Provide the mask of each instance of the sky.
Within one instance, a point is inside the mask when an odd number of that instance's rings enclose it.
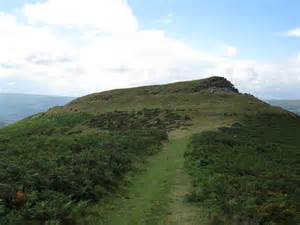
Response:
[[[92,0],[0,0],[0,93],[24,93],[53,95],[76,96],[112,89],[205,78],[211,76],[223,76],[230,80],[242,92],[250,93],[264,99],[300,99],[300,0],[253,0],[249,1],[227,0]]]

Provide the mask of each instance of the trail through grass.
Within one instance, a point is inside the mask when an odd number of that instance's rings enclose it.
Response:
[[[135,177],[128,189],[128,193],[126,197],[117,197],[109,204],[99,206],[94,209],[97,214],[88,219],[84,224],[101,225],[188,225],[199,225],[198,208],[185,201],[185,195],[189,190],[191,184],[188,176],[185,172],[183,167],[184,159],[183,155],[187,148],[189,138],[185,137],[181,138],[172,139],[159,154],[153,156],[147,166],[148,169]]]

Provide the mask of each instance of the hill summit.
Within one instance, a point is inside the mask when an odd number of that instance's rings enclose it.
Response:
[[[222,99],[225,97],[237,97],[242,96],[230,81],[223,77],[214,76],[209,78],[191,81],[179,82],[168,84],[147,86],[132,88],[120,89],[91,94],[83,97],[78,98],[68,104],[64,107],[57,107],[51,110],[53,112],[58,111],[62,111],[66,112],[71,111],[75,112],[78,111],[82,111],[92,113],[99,113],[117,110],[133,110],[131,109],[139,110],[145,108],[184,108],[188,107],[197,108],[202,105],[207,104],[211,101],[217,101]]]

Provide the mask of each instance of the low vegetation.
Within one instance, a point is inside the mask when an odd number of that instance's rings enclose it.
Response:
[[[101,200],[102,197],[119,189],[120,185],[125,185],[124,177],[127,173],[135,169],[135,164],[143,162],[146,156],[156,153],[160,148],[163,142],[167,140],[167,130],[183,125],[190,118],[182,116],[171,110],[150,109],[136,112],[113,112],[100,115],[93,115],[85,113],[66,113],[40,114],[0,130],[0,224],[24,224],[24,221],[35,221],[50,224],[57,224],[77,215],[88,202]]]
[[[193,178],[195,188],[189,199],[201,205],[206,212],[212,224],[220,225],[225,224],[238,225],[242,224],[279,225],[297,224],[296,220],[297,210],[297,200],[299,196],[299,177],[296,170],[297,166],[297,159],[299,155],[300,143],[299,135],[300,131],[300,121],[299,117],[287,115],[264,114],[249,117],[229,128],[222,128],[215,132],[207,132],[199,134],[195,134],[192,138],[189,152],[186,153],[186,165]]]
[[[273,107],[248,94],[240,94],[229,81],[221,77],[213,77],[207,79],[163,85],[109,91],[90,95],[75,100],[63,107],[57,107],[0,129],[0,225],[67,225],[85,221],[89,224],[156,224],[163,221],[169,221],[165,224],[207,224],[203,217],[197,221],[202,211],[206,212],[208,221],[213,225],[296,225],[298,186],[299,178],[295,170],[300,146],[300,119],[295,114]],[[140,175],[137,183],[130,185],[129,174],[133,174],[142,167],[146,160],[150,168]],[[183,169],[183,161],[192,177],[193,187]],[[196,204],[183,203],[185,194],[191,192],[188,198]],[[171,142],[158,154],[163,144],[170,136]],[[191,134],[193,134],[189,148],[183,159]],[[233,123],[232,127],[217,128]],[[196,133],[205,130],[216,130],[208,132]],[[102,220],[107,215],[107,223]],[[183,187],[181,191],[176,187]]]

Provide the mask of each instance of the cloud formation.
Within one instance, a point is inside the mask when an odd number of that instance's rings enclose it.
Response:
[[[0,47],[0,92],[20,92],[76,96],[109,89],[142,85],[203,78],[213,75],[224,76],[233,81],[241,91],[249,92],[264,98],[299,97],[294,95],[300,86],[300,59],[290,59],[280,63],[263,63],[253,59],[247,60],[237,59],[238,49],[233,46],[229,46],[219,55],[213,54],[196,49],[181,41],[168,36],[163,30],[155,29],[142,29],[126,0],[49,0],[40,3],[26,4],[14,14],[0,13],[0,34],[1,38]]]
[[[292,37],[300,37],[300,28],[294,28],[296,29],[292,29],[287,32],[286,35]]]
[[[238,55],[238,49],[236,47],[232,46],[227,46],[226,50],[226,54],[225,55],[229,57],[234,57]]]
[[[174,22],[173,16],[174,18],[174,13],[170,12],[166,15],[166,16],[162,18],[155,21],[157,24],[166,25],[168,25]]]
[[[36,23],[40,23],[50,25],[72,26],[92,29],[96,29],[103,32],[132,32],[138,30],[138,22],[133,14],[131,9],[125,0],[54,0],[50,0],[41,3],[27,4],[24,6],[22,11],[29,21]]]

